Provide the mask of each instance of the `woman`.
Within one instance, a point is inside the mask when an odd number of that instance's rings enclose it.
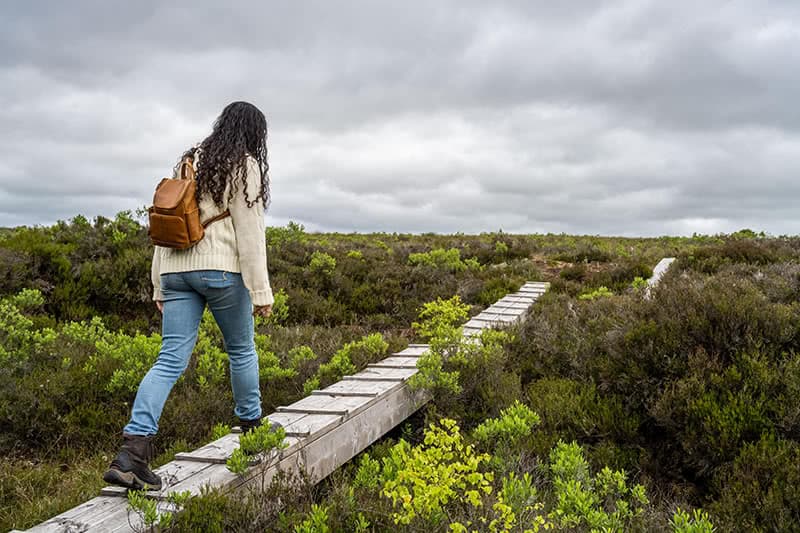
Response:
[[[106,482],[136,489],[161,489],[161,479],[147,466],[153,456],[152,439],[156,432],[164,404],[173,386],[186,367],[194,347],[203,311],[207,304],[221,330],[229,360],[236,415],[244,431],[249,431],[261,423],[258,358],[254,343],[254,315],[269,316],[273,299],[267,269],[264,212],[269,200],[269,189],[266,139],[267,131],[266,119],[259,109],[247,102],[234,102],[226,107],[216,121],[212,132],[200,145],[187,151],[181,159],[194,158],[196,170],[196,190],[201,220],[207,221],[229,210],[230,215],[209,225],[201,241],[189,249],[179,250],[156,246],[152,266],[155,303],[162,315],[162,347],[157,360],[140,384],[133,407],[130,421],[123,430],[123,445],[104,476]]]

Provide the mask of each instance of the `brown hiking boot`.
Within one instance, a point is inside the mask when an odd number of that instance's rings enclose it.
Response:
[[[154,454],[152,443],[152,437],[123,434],[123,445],[102,478],[108,483],[136,490],[144,489],[153,490],[160,490],[162,486],[161,478],[149,469],[148,464],[153,458]]]

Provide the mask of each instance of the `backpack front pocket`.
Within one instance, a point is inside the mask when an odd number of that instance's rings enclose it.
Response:
[[[149,234],[154,244],[175,248],[184,248],[189,247],[191,243],[184,218],[181,216],[151,212]]]

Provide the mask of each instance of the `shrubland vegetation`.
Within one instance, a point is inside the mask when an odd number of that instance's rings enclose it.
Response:
[[[411,384],[434,391],[434,400],[399,428],[316,487],[280,476],[265,492],[229,496],[213,492],[182,502],[186,511],[161,526],[174,531],[682,531],[793,531],[800,525],[800,249],[796,238],[773,238],[747,231],[725,236],[637,239],[491,233],[479,235],[311,234],[292,224],[267,230],[271,279],[277,296],[274,317],[256,323],[264,409],[267,413],[413,342],[428,340],[432,347]],[[129,212],[110,220],[77,218],[48,227],[5,229],[0,238],[0,529],[28,527],[97,494],[102,472],[116,448],[139,381],[159,352],[159,317],[150,299],[149,265],[152,252],[144,229]],[[218,436],[234,423],[226,357],[217,325],[205,316],[191,364],[174,389],[161,420],[156,465]],[[505,332],[485,331],[479,343],[463,343],[458,326],[468,317],[528,280],[550,281],[551,288],[521,325]],[[642,283],[658,260],[666,255],[679,258],[660,286],[646,299]],[[231,463],[247,464],[247,453],[275,443],[262,434]]]

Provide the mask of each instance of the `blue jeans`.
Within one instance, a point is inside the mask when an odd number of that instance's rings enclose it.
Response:
[[[162,325],[162,347],[157,360],[140,384],[132,410],[131,420],[122,432],[133,435],[155,435],[163,407],[172,388],[187,366],[197,339],[198,329],[206,303],[222,332],[230,366],[231,382],[235,404],[234,414],[245,421],[261,417],[258,358],[254,341],[254,324],[251,299],[240,274],[214,270],[195,271],[161,274],[160,279],[164,302]]]

